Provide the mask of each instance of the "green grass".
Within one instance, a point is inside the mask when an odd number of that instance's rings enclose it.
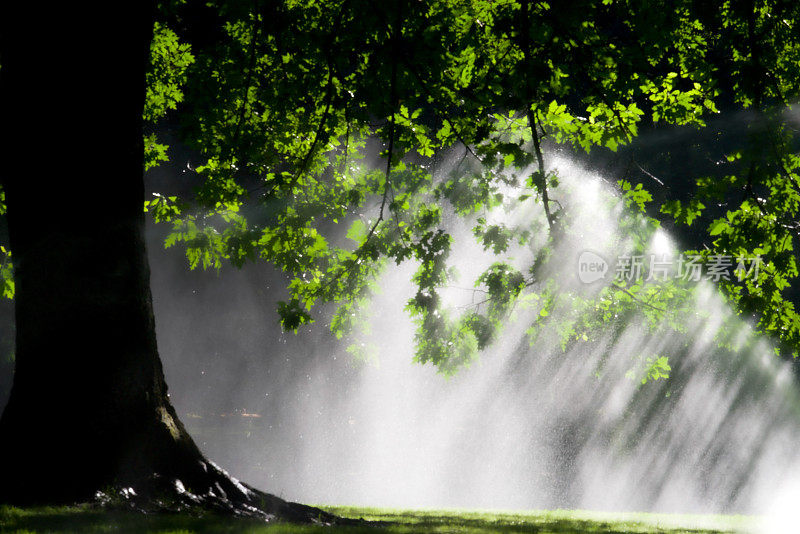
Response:
[[[214,516],[190,517],[183,515],[163,515],[147,516],[123,512],[103,512],[87,507],[39,508],[22,509],[0,506],[0,532],[126,532],[201,533],[205,532],[290,533],[369,534],[420,533],[424,532],[477,534],[493,532],[512,533],[671,533],[710,533],[751,532],[756,528],[756,521],[753,517],[737,516],[681,515],[632,513],[628,514],[573,511],[551,511],[517,512],[451,510],[402,510],[349,507],[323,507],[341,516],[382,522],[382,526],[352,526],[331,528],[280,524],[267,525],[253,521]]]

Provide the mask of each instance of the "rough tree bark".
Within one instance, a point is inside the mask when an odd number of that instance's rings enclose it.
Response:
[[[0,125],[2,144],[0,181],[6,193],[8,225],[16,279],[16,366],[12,393],[0,423],[0,502],[22,504],[71,502],[94,499],[98,493],[121,494],[141,508],[207,507],[269,518],[330,522],[335,518],[314,508],[288,503],[235,481],[203,457],[171,407],[157,349],[143,230],[143,164],[141,119],[144,97],[144,78],[152,27],[152,6],[140,0],[111,3],[54,3],[46,7],[30,2],[5,2],[0,9]]]

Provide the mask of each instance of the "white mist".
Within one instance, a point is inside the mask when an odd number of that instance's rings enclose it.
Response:
[[[687,512],[761,512],[780,495],[795,495],[787,487],[800,476],[800,397],[789,367],[772,356],[766,343],[730,356],[716,349],[714,335],[729,312],[710,286],[700,290],[688,350],[682,350],[683,339],[660,339],[636,324],[598,339],[593,344],[563,352],[555,335],[545,335],[531,346],[524,332],[538,310],[519,310],[499,339],[468,368],[446,380],[434,368],[413,363],[413,326],[402,308],[414,292],[409,280],[415,266],[407,264],[387,270],[372,306],[371,334],[364,340],[380,347],[376,361],[357,362],[317,324],[313,334],[291,339],[265,328],[275,321],[265,284],[276,275],[257,269],[208,282],[207,299],[190,299],[171,286],[170,276],[153,268],[159,338],[174,402],[206,453],[252,484],[294,500],[315,503],[410,507],[458,507],[520,509],[569,508]],[[610,257],[619,250],[614,238],[620,213],[604,204],[604,181],[564,160],[554,159],[563,184],[554,195],[576,212],[578,235],[560,247],[548,276],[560,276],[564,284],[577,284],[576,257],[584,249]],[[456,241],[451,258],[463,279],[444,293],[448,305],[457,310],[474,302],[470,288],[476,276],[497,258],[477,245],[467,224],[453,220],[449,224]],[[642,354],[669,355],[674,379],[641,385],[625,375]],[[542,219],[532,200],[510,214],[493,213],[489,216],[513,225]],[[672,238],[660,231],[651,245],[655,254],[671,252]],[[215,339],[224,354],[206,358],[196,339]],[[521,267],[531,260],[530,249],[512,250],[513,262]],[[216,383],[198,375],[206,364]],[[259,416],[245,419],[233,406]]]

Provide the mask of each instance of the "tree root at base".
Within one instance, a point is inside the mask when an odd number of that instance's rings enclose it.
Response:
[[[279,521],[284,522],[324,525],[346,525],[367,524],[363,521],[343,518],[314,507],[287,501],[240,482],[211,461],[203,460],[202,467],[207,475],[199,479],[195,476],[192,482],[156,475],[134,484],[118,484],[97,492],[91,505],[110,510],[130,511],[147,514],[168,513],[185,513],[193,515],[213,514],[261,520],[267,522]]]

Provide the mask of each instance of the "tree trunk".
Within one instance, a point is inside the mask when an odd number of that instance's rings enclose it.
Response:
[[[121,492],[144,506],[178,503],[182,507],[197,505],[265,516],[270,514],[295,520],[333,519],[316,509],[288,503],[240,484],[205,459],[179,421],[170,403],[157,349],[144,239],[142,125],[145,75],[153,20],[149,2],[132,0],[112,4],[56,3],[44,8],[31,2],[6,2],[0,10],[0,126],[2,138],[0,181],[6,193],[8,227],[15,268],[16,365],[11,397],[0,421],[0,502],[23,504],[73,502]],[[105,23],[94,22],[96,14],[107,14]]]

